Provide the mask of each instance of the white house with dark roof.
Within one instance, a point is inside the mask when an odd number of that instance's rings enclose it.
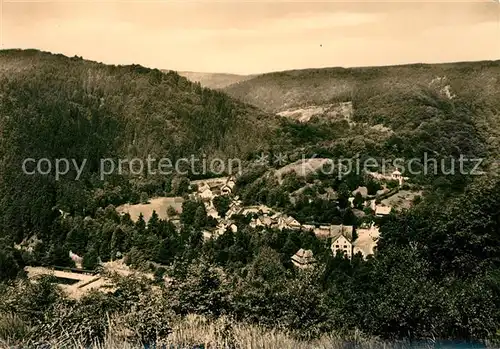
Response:
[[[331,249],[333,254],[335,255],[339,253],[344,253],[349,260],[352,256],[353,246],[350,239],[343,235],[339,235],[334,239],[332,240]]]

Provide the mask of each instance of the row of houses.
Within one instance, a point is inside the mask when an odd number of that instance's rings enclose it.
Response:
[[[345,225],[322,225],[302,224],[292,217],[280,212],[275,212],[265,205],[249,206],[244,206],[237,196],[233,197],[225,217],[220,217],[213,203],[213,199],[219,195],[231,195],[236,181],[231,177],[222,178],[193,182],[198,186],[197,195],[204,202],[208,215],[217,220],[219,224],[213,229],[203,231],[204,239],[221,236],[228,230],[236,233],[238,228],[230,218],[235,215],[253,216],[249,224],[252,228],[262,227],[271,229],[312,231],[318,238],[331,239],[331,249],[333,254],[344,253],[348,259],[359,252],[365,257],[373,253],[379,236],[378,229],[373,223],[369,228],[356,230],[357,238],[353,239],[355,227]],[[369,200],[368,205],[374,211],[376,216],[384,216],[390,213],[392,207],[376,204],[376,200]],[[295,257],[295,264],[300,265],[309,257],[309,253],[301,253]],[[395,171],[390,178],[395,179],[401,178],[400,173]]]
[[[374,178],[378,180],[394,180],[398,181],[400,187],[401,186],[402,186],[404,182],[405,181],[409,179],[409,177],[404,177],[400,171],[396,169],[395,171],[394,171],[389,175],[382,174],[377,172],[366,172]]]
[[[234,177],[223,177],[214,179],[200,180],[191,182],[191,185],[197,185],[197,195],[204,201],[211,201],[215,196],[224,195],[228,195],[232,193],[236,183]]]
[[[271,229],[312,231],[318,238],[325,239],[332,238],[332,244],[331,248],[334,253],[341,251],[349,258],[354,254],[361,252],[364,257],[372,254],[377,242],[378,236],[378,228],[373,224],[367,229],[357,229],[357,239],[353,242],[354,231],[354,227],[347,225],[323,225],[301,224],[295,218],[279,212],[275,212],[270,208],[264,205],[242,207],[242,202],[236,196],[231,203],[225,218],[219,217],[211,201],[206,201],[207,212],[213,217],[218,219],[218,226],[210,231],[204,231],[204,238],[216,237],[221,235],[229,229],[234,232],[237,232],[237,226],[232,222],[231,217],[236,214],[240,214],[245,216],[249,214],[254,215],[249,224],[253,228],[263,227]],[[374,210],[379,217],[390,213],[391,208],[374,204],[373,200]]]
[[[230,195],[234,189],[235,183],[234,177],[223,177],[219,178],[192,181],[191,185],[197,186],[197,191],[195,195],[198,198],[204,203],[206,210],[208,216],[213,218],[218,221],[216,228],[203,231],[203,236],[205,240],[222,235],[227,229],[231,229],[233,232],[237,232],[237,227],[230,221],[219,216],[217,209],[213,203],[213,199],[217,196],[224,195]],[[233,200],[231,204],[232,206],[237,205],[238,200]]]
[[[262,227],[277,229],[281,230],[285,229],[300,230],[302,227],[301,223],[294,218],[285,214],[281,213],[276,213],[271,216],[264,214],[252,219],[249,225],[253,228]]]
[[[379,238],[379,229],[373,223],[369,228],[357,230],[358,237],[353,242],[352,235],[348,235],[350,230],[352,234],[352,229],[338,232],[338,235],[332,238],[330,249],[331,249],[333,255],[343,254],[350,259],[355,255],[359,253],[365,258],[374,254],[378,238]],[[292,264],[301,269],[313,268],[316,262],[312,251],[301,248],[291,257]]]

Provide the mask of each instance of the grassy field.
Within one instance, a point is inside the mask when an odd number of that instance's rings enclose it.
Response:
[[[181,213],[182,209],[183,197],[159,197],[151,199],[147,204],[137,204],[133,205],[129,204],[125,204],[116,208],[119,213],[129,213],[133,221],[137,221],[141,213],[142,213],[146,222],[150,219],[154,210],[158,214],[159,218],[164,220],[172,218],[168,216],[167,209],[171,206],[175,209],[177,213]]]

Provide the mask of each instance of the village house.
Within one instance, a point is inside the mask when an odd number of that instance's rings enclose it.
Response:
[[[246,216],[248,214],[268,214],[271,212],[271,208],[270,208],[265,205],[260,205],[256,206],[249,206],[244,208],[242,212],[242,214]]]
[[[343,235],[339,235],[334,239],[332,240],[331,249],[334,256],[339,253],[344,253],[346,257],[350,259],[352,255],[353,247],[353,246],[350,239]]]
[[[170,221],[176,228],[178,231],[181,227],[180,217],[179,219],[179,217],[175,217],[175,218],[170,219]]]
[[[211,237],[212,239],[213,234],[212,232],[208,230],[205,230],[202,232],[203,236],[203,240],[205,241],[210,239]]]
[[[365,198],[368,196],[368,191],[367,187],[359,187],[351,193],[354,198],[358,192],[359,192],[362,197]]]
[[[236,214],[240,214],[242,211],[243,210],[242,205],[242,201],[237,198],[239,197],[235,197],[231,202],[229,206],[229,209],[226,213],[226,217],[229,218],[234,215]]]
[[[276,213],[269,217],[267,214],[262,214],[256,217],[251,220],[249,225],[253,228],[259,227],[260,226],[264,226],[268,228],[283,230],[283,229],[300,230],[303,226],[296,219],[292,217],[282,213]],[[245,210],[244,211],[249,212]]]
[[[400,186],[403,184],[403,179],[402,175],[400,171],[396,169],[391,175],[392,179],[397,180]]]
[[[234,233],[238,232],[237,231],[237,226],[231,222],[229,221],[220,221],[216,228],[212,231],[212,236],[217,237],[223,234],[229,229]]]
[[[264,226],[264,224],[259,217],[255,218],[254,218],[250,221],[249,226],[255,229],[255,228],[259,227]]]
[[[226,182],[226,183],[221,186],[221,190],[222,194],[228,195],[231,194],[235,185],[235,183],[234,179],[230,177]]]
[[[366,259],[369,255],[373,255],[379,238],[379,228],[372,223],[368,228],[356,229],[357,237],[353,242],[353,227],[349,226],[346,230],[344,226],[340,231],[338,230],[333,234],[338,234],[332,238],[331,248],[333,255],[343,252],[347,258],[351,259],[353,255],[360,253]]]
[[[204,184],[198,187],[198,194],[200,198],[204,201],[209,201],[213,199],[214,195],[212,191],[208,185],[206,184]]]
[[[313,267],[315,262],[316,262],[313,256],[313,252],[310,250],[305,250],[301,248],[294,254],[291,258],[292,263],[297,267],[301,269],[306,269],[311,268]]]
[[[214,206],[212,205],[207,205],[206,208],[207,216],[211,217],[215,219],[219,219],[220,217],[218,212]]]
[[[317,238],[328,238],[330,235],[330,226],[320,226],[318,227],[314,227],[313,231]]]
[[[398,181],[399,186],[402,186],[404,183],[404,181],[409,179],[409,177],[403,177],[401,172],[397,169],[390,174],[392,175],[387,175],[375,172],[366,172],[374,178],[378,180],[394,180]]]
[[[305,224],[300,227],[305,231],[314,231],[315,227],[314,225]]]
[[[212,237],[213,236],[217,237],[225,233],[227,229],[227,224],[225,224],[221,222],[222,223],[219,223],[212,233]]]
[[[210,189],[212,192],[212,199],[216,196],[222,195],[221,189],[218,187],[211,187]]]
[[[407,181],[410,178],[408,177],[404,177],[400,171],[396,169],[391,175],[392,179],[397,180],[399,184],[399,186],[402,186],[406,180]]]
[[[301,224],[294,218],[290,216],[284,216],[280,217],[281,221],[279,222],[280,228],[281,229],[285,229],[300,230],[301,228]]]
[[[264,225],[265,226],[271,228],[272,228],[275,222],[271,217],[265,215],[261,217],[261,220]]]

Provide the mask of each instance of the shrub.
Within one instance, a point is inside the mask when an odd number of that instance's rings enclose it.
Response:
[[[140,195],[140,202],[143,204],[147,204],[149,199],[148,194],[146,192],[142,192]]]
[[[0,313],[0,340],[10,343],[15,343],[19,342],[28,337],[31,330],[30,326],[23,320],[17,315],[13,313]]]

